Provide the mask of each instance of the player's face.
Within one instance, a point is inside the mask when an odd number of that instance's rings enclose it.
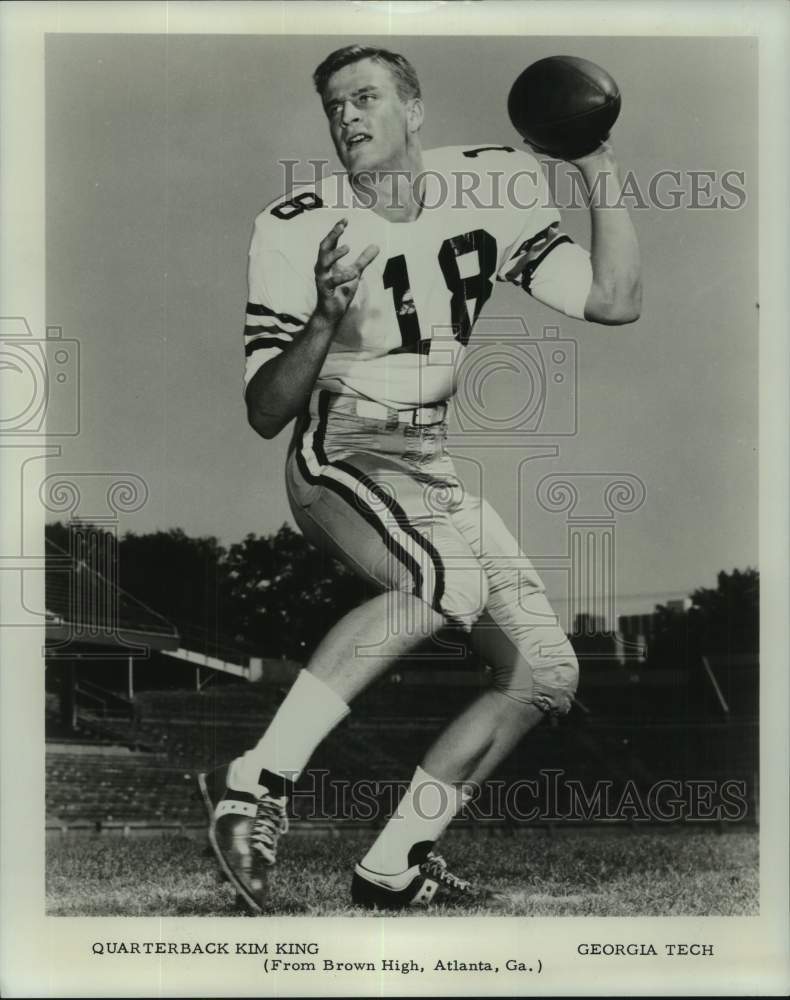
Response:
[[[387,169],[398,169],[408,166],[408,152],[422,121],[422,103],[415,99],[403,101],[398,93],[395,79],[388,68],[384,65],[365,59],[340,69],[330,77],[323,98],[324,108],[328,118],[330,130],[338,156],[349,173]]]

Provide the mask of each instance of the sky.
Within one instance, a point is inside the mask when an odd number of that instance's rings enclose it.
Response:
[[[242,396],[243,332],[248,241],[254,216],[283,190],[282,160],[336,159],[310,73],[330,50],[352,42],[376,42],[407,55],[420,75],[426,109],[423,146],[519,144],[506,112],[507,95],[515,77],[533,60],[559,53],[583,56],[604,66],[619,83],[624,106],[611,138],[623,168],[632,171],[644,193],[658,170],[680,170],[683,191],[690,193],[692,171],[715,171],[712,194],[722,193],[718,179],[726,170],[744,173],[745,203],[736,209],[645,206],[632,212],[641,247],[644,277],[643,317],[634,325],[610,328],[571,320],[540,305],[516,289],[498,285],[485,314],[523,317],[536,346],[546,324],[576,343],[576,434],[556,439],[515,436],[508,447],[471,444],[458,433],[458,414],[450,422],[461,477],[489,498],[530,555],[547,565],[567,551],[567,515],[542,507],[537,486],[550,473],[576,476],[587,485],[624,474],[642,483],[645,501],[635,510],[615,516],[617,613],[632,613],[715,582],[717,571],[757,565],[757,339],[756,42],[744,38],[270,37],[259,36],[49,35],[46,61],[47,321],[80,343],[80,435],[66,441],[51,471],[133,473],[145,481],[149,496],[140,510],[120,519],[119,530],[141,532],[180,527],[192,535],[214,535],[226,544],[292,523],[282,477],[288,433],[266,442],[247,426]],[[517,374],[504,372],[487,383],[492,413],[515,412],[527,391]],[[587,212],[567,208],[562,228],[589,246]],[[547,571],[547,585],[559,611],[564,601],[564,576]],[[534,444],[556,444],[555,455],[537,457]],[[569,188],[560,173],[558,201]]]

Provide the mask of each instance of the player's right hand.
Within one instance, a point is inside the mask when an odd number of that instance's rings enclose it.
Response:
[[[318,297],[317,310],[325,319],[333,323],[339,322],[345,314],[354,298],[363,272],[380,251],[378,246],[368,245],[353,263],[345,265],[338,263],[351,251],[347,245],[338,246],[338,241],[347,225],[347,220],[343,219],[336,224],[319,244],[319,251],[314,270]]]

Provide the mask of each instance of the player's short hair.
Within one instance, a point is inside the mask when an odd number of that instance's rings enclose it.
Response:
[[[332,74],[350,64],[367,59],[387,66],[394,77],[397,91],[402,101],[421,97],[420,83],[415,70],[411,63],[402,55],[382,48],[370,47],[353,44],[334,51],[323,60],[313,73],[313,81],[317,92],[323,97],[329,79]]]

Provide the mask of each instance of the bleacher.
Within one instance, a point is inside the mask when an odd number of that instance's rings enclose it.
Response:
[[[165,755],[131,751],[124,747],[99,746],[78,748],[74,745],[52,743],[47,746],[46,765],[46,817],[48,829],[107,829],[157,825],[168,827],[195,824],[201,820],[201,810],[194,794],[193,775],[171,765]]]
[[[133,716],[98,717],[82,710],[78,740],[50,742],[47,748],[47,813],[49,829],[124,829],[136,827],[203,827],[205,817],[193,783],[197,772],[226,762],[256,743],[284,695],[285,689],[241,682],[192,691],[150,691],[137,693]],[[558,723],[545,722],[528,737],[491,779],[508,787],[528,780],[540,785],[546,771],[561,770],[563,781],[575,780],[590,788],[595,781],[610,782],[617,791],[631,781],[642,790],[659,781],[740,780],[747,782],[751,816],[756,811],[757,729],[753,719],[668,719],[660,715],[650,719],[643,703],[605,716],[579,706]],[[379,803],[381,820],[391,803],[391,787],[410,778],[413,768],[445,722],[474,697],[475,684],[462,688],[382,682],[357,700],[354,711],[316,751],[294,801],[294,813],[306,819],[355,818],[346,796],[352,783],[378,782],[367,798]],[[48,730],[56,725],[56,715],[51,698],[48,704]],[[611,704],[611,691],[605,691],[604,704]]]
[[[196,772],[223,764],[255,744],[276,711],[299,667],[291,661],[251,657],[252,652],[209,630],[174,624],[125,591],[102,572],[116,564],[113,538],[98,528],[83,525],[69,537],[69,551],[47,539],[47,812],[49,829],[124,829],[135,824],[148,827],[204,825],[202,805],[194,793]],[[595,782],[608,782],[620,790],[632,783],[642,791],[658,782],[743,781],[748,787],[750,815],[756,816],[758,745],[758,668],[755,656],[712,656],[682,669],[660,669],[638,660],[618,662],[611,641],[596,644],[585,636],[577,703],[568,717],[543,723],[505,762],[489,784],[539,783],[552,770],[591,789]],[[374,782],[383,788],[409,780],[415,766],[446,721],[458,714],[487,681],[485,671],[469,651],[450,660],[439,649],[435,663],[421,653],[401,662],[396,672],[356,700],[353,713],[318,748],[303,779],[295,811],[302,816],[344,816],[347,812],[344,787]],[[195,690],[172,690],[191,682]]]

